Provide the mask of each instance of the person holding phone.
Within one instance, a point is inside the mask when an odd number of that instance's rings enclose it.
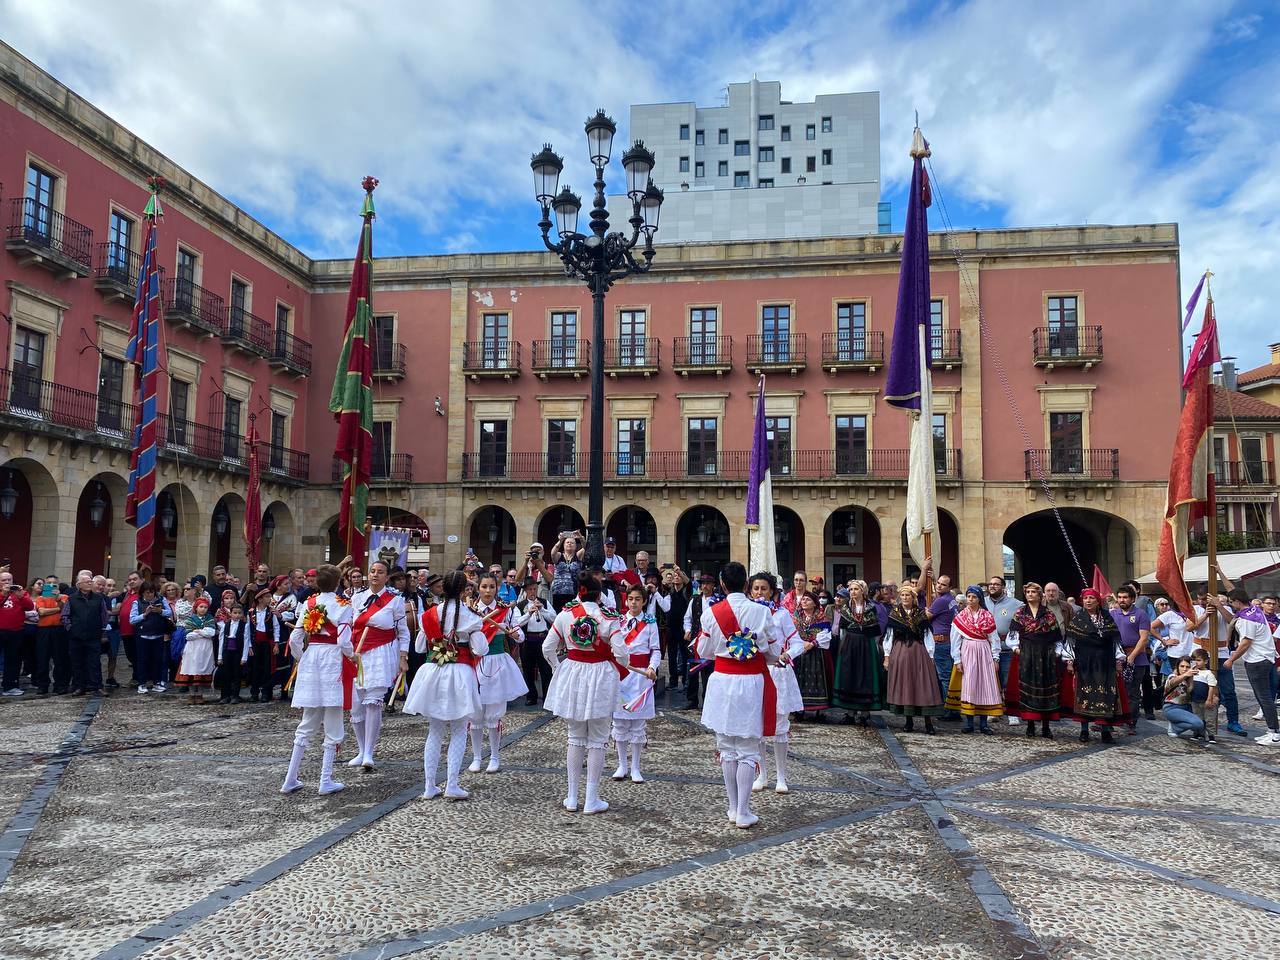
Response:
[[[39,596],[34,598],[33,602],[39,619],[36,634],[32,680],[40,696],[47,696],[50,691],[51,679],[54,694],[67,693],[71,680],[71,664],[66,632],[62,625],[62,610],[67,599],[61,592],[56,578],[46,578]]]
[[[23,692],[19,685],[19,670],[25,624],[36,615],[34,601],[20,584],[15,583],[10,571],[0,572],[0,646],[4,651],[3,695],[11,697],[21,696]]]
[[[561,531],[556,546],[551,549],[550,557],[553,567],[551,590],[552,608],[558,614],[566,604],[576,598],[578,580],[584,568],[582,562],[584,552],[576,535],[569,531]]]
[[[138,660],[137,664],[138,694],[145,694],[150,692],[163,693],[166,689],[164,671],[164,655],[163,646],[175,628],[173,611],[166,599],[159,595],[154,584],[147,580],[142,585],[129,617],[135,631],[135,647]]]

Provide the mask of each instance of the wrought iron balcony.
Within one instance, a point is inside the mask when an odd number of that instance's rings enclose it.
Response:
[[[580,377],[588,372],[591,348],[589,339],[553,338],[548,340],[535,340],[532,345],[532,367],[535,373],[544,379],[551,376],[567,376]]]
[[[693,335],[674,338],[672,369],[685,376],[701,373],[714,374],[718,376],[731,371],[733,364],[732,356],[733,342],[731,336]]]
[[[221,337],[224,342],[247,354],[269,358],[272,354],[274,346],[272,329],[265,320],[244,310],[233,306],[227,311],[227,321]]]
[[[267,442],[259,442],[259,455],[262,475],[282,481],[303,484],[309,480],[310,460],[309,453],[271,444]]]
[[[832,373],[844,370],[863,370],[874,372],[884,365],[884,331],[865,331],[859,332],[840,331],[824,333],[822,343],[822,367]]]
[[[638,375],[649,376],[659,371],[660,357],[660,339],[641,336],[626,336],[606,340],[604,346],[604,371],[611,376],[628,375]]]
[[[521,343],[509,340],[483,340],[463,342],[463,371],[474,380],[490,377],[509,379],[519,376],[521,368]]]
[[[934,368],[942,368],[948,370],[961,365],[962,361],[961,340],[961,331],[957,329],[944,329],[932,331],[930,338],[930,359]]]
[[[1114,448],[1059,448],[1026,450],[1024,455],[1025,477],[1026,481],[1038,481],[1042,474],[1048,481],[1056,483],[1080,481],[1099,482],[1113,482],[1119,480],[1119,450]]]
[[[311,344],[283,330],[277,329],[273,336],[273,347],[269,360],[271,366],[279,368],[298,376],[308,376],[311,371]]]
[[[90,434],[97,440],[113,446],[130,447],[132,443],[131,433],[134,423],[134,408],[132,404],[31,376],[21,370],[0,369],[0,418],[26,432],[37,433],[77,433],[81,439]]]
[[[411,454],[396,453],[381,455],[375,452],[370,465],[370,482],[382,486],[406,485],[413,482],[413,458]],[[335,457],[332,462],[331,482],[338,483],[342,481],[345,464]]]
[[[224,430],[222,426],[172,418],[162,413],[158,418],[157,436],[160,454],[179,461],[194,459],[226,469],[242,469],[247,467],[245,438],[237,432]]]
[[[407,352],[404,344],[396,342],[377,342],[372,350],[373,362],[372,374],[375,378],[393,380],[405,377],[407,370]]]
[[[136,298],[138,275],[141,269],[142,255],[113,241],[97,244],[94,277],[94,286],[108,302],[122,301],[132,303]]]
[[[791,333],[789,334],[750,334],[747,338],[747,369],[752,372],[784,370],[795,373],[805,368],[807,360],[806,333]]]
[[[1102,327],[1098,325],[1074,326],[1037,327],[1032,332],[1034,364],[1050,370],[1057,366],[1080,366],[1088,369],[1103,358],[1103,346]]]
[[[6,234],[6,247],[22,265],[39,265],[64,279],[90,276],[93,234],[90,228],[71,219],[49,206],[38,202],[34,198],[18,198],[11,199],[11,212]]]
[[[200,336],[222,336],[227,326],[227,312],[225,303],[220,296],[181,276],[175,276],[165,283],[165,316],[167,320],[184,325]]]
[[[1246,460],[1244,461],[1216,461],[1215,466],[1215,483],[1218,488],[1253,487],[1270,487],[1276,484],[1274,467],[1272,463],[1260,460]]]

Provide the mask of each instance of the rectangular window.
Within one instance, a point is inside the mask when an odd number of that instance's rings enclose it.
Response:
[[[837,304],[837,360],[847,362],[866,359],[866,302],[857,301]]]
[[[749,141],[745,140],[734,141],[734,156],[750,156],[749,148],[750,146]]]
[[[780,141],[791,141],[791,129],[789,125],[783,125],[780,129]]]
[[[718,473],[717,440],[718,418],[692,418],[688,421],[687,446],[688,474],[692,476],[714,475]]]
[[[371,345],[373,357],[373,369],[377,371],[387,371],[392,369],[394,356],[394,315],[375,315],[372,319],[371,334],[372,340]]]
[[[479,475],[483,477],[502,477],[507,475],[507,452],[508,424],[506,420],[491,420],[480,422],[479,451]]]
[[[16,328],[12,366],[11,404],[25,412],[39,412],[41,408],[42,385],[46,335],[21,325]]]
[[[791,417],[765,417],[766,439],[770,471],[773,476],[788,476],[792,473],[791,454],[792,449],[791,440]]]
[[[695,164],[695,169],[694,171],[695,179],[701,179],[705,178],[705,167],[704,162],[698,160]]]
[[[947,440],[947,416],[943,413],[935,413],[932,417],[932,430],[933,452],[935,468],[935,474],[944,475],[948,473],[947,454],[948,445]]]
[[[642,418],[618,419],[616,438],[617,476],[645,476],[646,431],[647,422]]]
[[[758,119],[758,130],[763,131],[774,130],[774,115],[760,115]]]
[[[705,145],[705,133],[703,129],[697,129],[695,132],[695,145]]]
[[[130,274],[130,256],[132,248],[132,239],[133,221],[119,212],[113,210],[110,215],[109,232],[109,240],[107,248],[107,267],[113,277],[127,281],[133,280]]]
[[[1077,356],[1079,351],[1078,301],[1075,296],[1048,297],[1047,304],[1048,341],[1050,356]]]
[[[774,148],[771,146],[762,146],[758,148],[758,162],[774,162]]]
[[[725,145],[729,143],[729,131],[726,129],[718,129],[718,144]]]
[[[1050,448],[1050,469],[1052,474],[1078,474],[1083,472],[1083,414],[1079,412],[1054,412],[1049,414]]]
[[[805,128],[805,138],[808,142],[816,139],[816,129],[814,124],[808,124]]]
[[[784,363],[790,361],[790,305],[766,305],[762,307],[761,322],[761,363]]]
[[[97,422],[100,429],[115,432],[121,432],[123,424],[123,412],[125,365],[124,360],[103,355],[100,361],[100,372],[97,405]]]
[[[718,162],[718,176],[723,177],[727,177],[729,173],[729,166],[728,162],[723,160]]]
[[[1259,485],[1266,482],[1263,451],[1263,440],[1258,437],[1243,437],[1239,440],[1241,453],[1241,476],[1245,483],[1252,485]],[[1253,513],[1252,509],[1246,507],[1246,513]]]
[[[827,166],[832,165],[832,149],[824,149],[821,154],[822,158],[822,165]]]
[[[552,312],[551,318],[550,366],[560,368],[568,368],[577,366],[577,315],[575,310],[570,312]]]
[[[250,300],[250,289],[248,284],[233,277],[231,284],[231,292],[228,316],[228,335],[244,337],[250,333],[248,316]]]
[[[812,156],[808,156],[806,159],[806,172],[816,172],[816,157]]]
[[[170,445],[185,447],[188,442],[188,433],[189,411],[188,405],[191,385],[185,381],[171,377],[169,383],[169,395],[167,441]]]
[[[930,299],[930,320],[929,325],[931,358],[935,360],[941,356],[944,349],[943,336],[943,301],[939,299]]]
[[[372,425],[372,453],[370,471],[372,477],[386,479],[390,477],[393,460],[392,449],[392,421],[374,421]]]
[[[229,396],[224,396],[223,437],[223,447],[222,452],[224,459],[237,460],[241,459],[241,447],[243,439],[241,423],[242,400]]]
[[[619,313],[618,365],[623,366],[644,366],[646,359],[646,310],[624,310]]]
[[[509,315],[505,313],[483,314],[482,321],[482,366],[486,369],[506,369],[510,366],[508,362],[509,340]]]
[[[749,175],[748,171],[735,171],[733,186],[736,187],[750,187]]]
[[[1215,436],[1213,439],[1213,448],[1214,472],[1217,477],[1227,477],[1229,468],[1226,465],[1226,438],[1221,436]]]
[[[866,415],[840,415],[835,418],[835,466],[837,475],[865,475],[868,471]]]
[[[272,410],[271,415],[269,463],[271,468],[278,471],[284,469],[284,451],[287,446],[287,418],[285,414]]]
[[[771,178],[763,178],[758,181],[757,187],[762,188],[772,188],[774,185],[774,180]]]
[[[577,421],[572,419],[548,420],[547,435],[547,467],[549,476],[572,476],[576,474],[576,435]]]
[[[788,175],[791,171],[791,158],[787,157],[783,157],[780,161],[780,172]]]
[[[832,117],[828,116],[821,117],[821,127],[823,133],[829,133],[833,132]]]
[[[190,312],[196,304],[195,288],[197,280],[198,255],[180,246],[177,252],[177,259],[174,292],[174,309],[180,312]]]
[[[57,177],[33,163],[28,166],[25,193],[26,201],[24,215],[24,230],[28,238],[35,237],[49,238],[51,233],[54,193]]]
[[[716,365],[718,358],[717,344],[718,322],[718,310],[714,308],[692,308],[690,313],[688,362],[692,365]]]
[[[688,156],[681,156],[679,159],[679,172],[686,173],[690,171],[690,161]]]
[[[679,139],[686,142],[689,138],[690,130],[690,124],[679,124]]]
[[[290,346],[291,308],[284,304],[276,303],[275,320],[275,356],[280,357],[293,357],[295,352]]]

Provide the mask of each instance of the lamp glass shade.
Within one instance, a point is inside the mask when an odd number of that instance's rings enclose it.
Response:
[[[663,191],[651,182],[649,182],[645,191],[641,204],[643,227],[647,235],[651,237],[658,229],[660,211],[664,198]]]
[[[563,237],[576,234],[579,212],[581,208],[581,199],[566,186],[554,199],[553,206],[555,212],[558,232]]]
[[[264,519],[262,527],[262,537],[269,542],[273,539],[276,527],[273,514],[268,512]]]
[[[5,520],[11,519],[16,511],[19,494],[12,484],[12,475],[10,471],[4,489],[0,489],[0,516]]]
[[[551,148],[550,144],[546,144],[541,152],[532,156],[531,163],[535,184],[535,197],[541,205],[548,206],[556,194],[559,176],[563,169],[563,160]]]
[[[172,502],[167,500],[159,515],[160,521],[165,533],[171,535],[174,530],[176,522],[176,514],[173,507]]]
[[[588,140],[590,161],[597,167],[603,167],[607,165],[611,155],[612,143],[616,130],[616,123],[601,109],[586,122],[585,130]]]
[[[229,526],[229,517],[224,508],[220,508],[214,515],[214,528],[216,535],[220,538],[227,534]]]
[[[654,155],[644,146],[642,141],[637,140],[631,148],[623,154],[622,161],[627,180],[627,196],[634,201],[640,200],[645,193],[654,165]]]
[[[105,514],[106,504],[99,491],[89,506],[89,518],[91,525],[95,528],[100,527],[104,519]]]

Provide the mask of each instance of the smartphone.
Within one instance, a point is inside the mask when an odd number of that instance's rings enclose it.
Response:
[[[660,569],[665,570],[674,569],[674,563],[669,562],[661,564]]]

